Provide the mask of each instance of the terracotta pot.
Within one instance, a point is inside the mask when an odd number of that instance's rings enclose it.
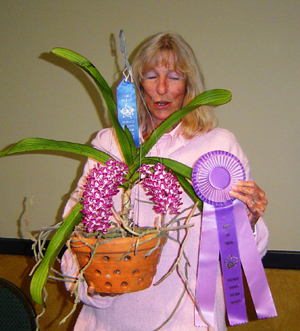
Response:
[[[137,247],[137,253],[135,246],[138,237],[114,238],[107,242],[103,243],[104,239],[101,239],[95,255],[90,264],[84,272],[84,276],[89,286],[93,286],[96,292],[112,294],[116,294],[140,291],[150,287],[155,273],[162,246],[165,242],[166,238],[162,237],[158,246],[149,256],[147,256],[150,251],[156,247],[159,239],[152,233],[141,238]],[[81,269],[90,261],[91,253],[91,248],[85,242],[91,245],[95,245],[97,239],[94,237],[85,238],[79,235],[74,235],[71,239],[71,248],[76,255]]]

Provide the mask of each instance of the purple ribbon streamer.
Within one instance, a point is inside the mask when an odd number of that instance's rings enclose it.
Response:
[[[206,326],[199,316],[199,313],[207,323],[212,326],[214,325],[214,307],[217,275],[219,250],[217,228],[215,217],[215,210],[214,206],[207,204],[203,204],[202,233],[206,235],[201,235],[199,260],[198,265],[198,270],[196,290],[196,297],[200,310],[199,312],[196,307],[195,318],[195,326]]]
[[[230,325],[234,325],[248,322],[246,311],[244,295],[242,274],[233,212],[234,212],[232,204],[225,207],[216,207],[205,203],[203,208],[202,231],[200,246],[196,292],[196,298],[199,304],[200,312],[196,309],[195,318],[195,326],[206,326],[199,316],[210,326],[214,327],[214,310],[217,276],[217,271],[219,264],[219,252],[220,250],[221,256],[225,295],[226,306]],[[227,264],[232,268],[227,268],[224,261],[228,258]],[[235,264],[234,268],[231,264]]]
[[[244,271],[250,291],[254,306],[259,319],[278,316],[276,310],[263,266],[259,253],[256,246],[256,242],[253,236],[252,230],[246,213],[244,204],[240,201],[236,200],[234,203],[234,210],[239,246],[240,255]]]
[[[222,207],[216,207],[215,210],[221,258],[221,265],[223,276],[223,281],[228,319],[231,326],[248,322],[247,316],[244,293],[242,272],[241,267],[241,263],[238,243],[236,231],[234,209],[231,203],[230,205]]]

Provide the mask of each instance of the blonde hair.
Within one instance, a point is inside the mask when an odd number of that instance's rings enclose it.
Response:
[[[180,35],[173,33],[160,33],[149,38],[141,47],[135,57],[132,66],[134,79],[138,90],[137,97],[139,123],[143,128],[143,136],[147,138],[153,130],[149,113],[143,100],[143,91],[142,82],[144,77],[144,73],[159,65],[169,66],[169,60],[171,55],[174,57],[175,67],[171,69],[181,71],[186,77],[186,94],[183,103],[183,107],[185,106],[199,94],[205,90],[204,82],[202,74],[192,49],[183,39]],[[191,139],[196,135],[204,133],[216,126],[217,122],[213,109],[207,106],[201,106],[183,117],[181,127],[181,132],[187,139]]]

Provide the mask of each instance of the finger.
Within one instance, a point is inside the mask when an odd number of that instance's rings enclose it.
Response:
[[[267,202],[267,201],[265,197],[265,192],[258,187],[257,184],[251,181],[239,181],[237,182],[236,182],[232,189],[232,191],[237,192],[249,198],[252,202],[261,203],[261,204],[266,206]],[[244,200],[242,201],[246,203],[246,199],[242,199]]]
[[[256,204],[256,205],[252,207],[248,207],[248,204],[247,206],[250,212],[249,216],[249,220],[252,227],[253,229],[259,218],[263,215],[265,208],[265,207],[258,204]]]
[[[95,288],[93,286],[89,286],[87,290],[88,292],[88,294],[93,295],[94,295],[95,291]]]
[[[260,197],[265,197],[265,193],[255,182],[251,181],[237,181],[235,184],[233,189],[250,196],[253,196],[255,199],[255,196]]]
[[[235,198],[246,204],[248,208],[252,213],[256,211],[257,207],[258,209],[264,211],[266,207],[268,202],[266,198],[265,197],[258,194],[253,193],[249,194],[241,193],[238,191],[230,191],[229,193],[231,197]]]
[[[244,203],[247,204],[247,202],[249,199],[249,197],[242,193],[242,195],[239,191],[235,191],[234,188],[232,188],[233,190],[229,192],[229,195],[234,198],[239,200]]]
[[[238,181],[232,188],[232,190],[229,195],[245,203],[248,208],[249,212],[249,219],[252,226],[254,226],[258,220],[263,214],[265,210],[266,206],[268,202],[265,196],[265,192],[259,188],[255,182],[249,181]]]

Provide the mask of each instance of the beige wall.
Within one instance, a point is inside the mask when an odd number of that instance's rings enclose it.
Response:
[[[112,35],[117,39],[120,28],[125,30],[129,54],[144,39],[154,33],[164,30],[179,32],[192,46],[200,62],[209,88],[226,88],[233,92],[233,101],[217,111],[222,126],[234,132],[250,159],[253,174],[256,180],[267,193],[269,204],[265,217],[271,233],[269,249],[300,250],[299,216],[296,212],[299,201],[299,152],[300,56],[299,32],[300,2],[296,0],[230,0],[208,1],[199,0],[173,1],[96,0],[82,1],[74,0],[64,1],[0,0],[1,74],[0,149],[25,137],[42,137],[86,143],[97,130],[106,125],[102,102],[88,78],[77,69],[47,54],[55,46],[70,48],[86,56],[97,66],[110,85],[115,82],[119,68],[123,68],[124,64],[117,41],[117,59],[111,54],[110,39]],[[34,230],[59,221],[62,208],[82,169],[84,161],[78,158],[44,155],[11,156],[0,160],[0,190],[1,194],[0,215],[0,237],[26,237],[24,218],[30,207],[29,198],[34,194],[34,203],[30,218],[30,229]]]

